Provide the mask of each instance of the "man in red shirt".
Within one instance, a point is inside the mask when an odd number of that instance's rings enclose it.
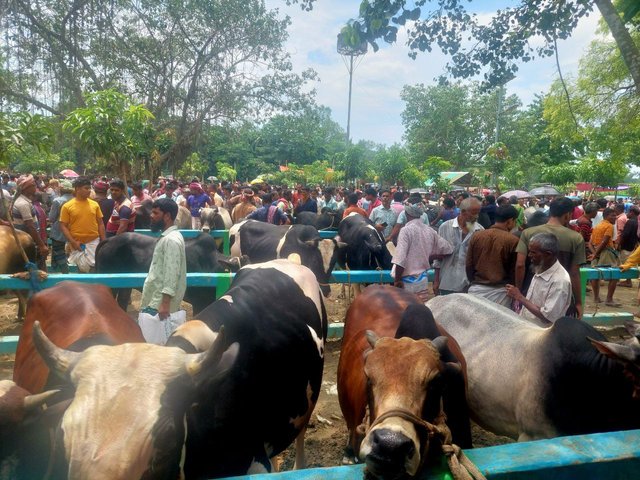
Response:
[[[115,203],[112,211],[106,226],[106,236],[109,237],[115,236],[126,232],[130,232],[134,231],[135,225],[136,211],[133,207],[132,203],[125,195],[125,186],[123,181],[116,179],[110,182],[110,186],[111,196]]]

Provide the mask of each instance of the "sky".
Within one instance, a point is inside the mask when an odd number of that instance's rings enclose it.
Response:
[[[403,140],[404,129],[401,119],[404,103],[399,96],[403,86],[421,83],[427,85],[434,84],[434,78],[443,73],[447,57],[434,49],[433,53],[419,52],[416,60],[409,59],[405,33],[402,26],[398,33],[398,40],[393,46],[379,41],[380,50],[374,53],[370,47],[367,54],[357,59],[353,79],[351,125],[351,141],[367,140],[389,145]],[[309,12],[302,11],[298,5],[287,6],[284,0],[266,0],[267,7],[278,8],[281,16],[288,15],[291,19],[287,49],[291,55],[294,70],[300,72],[307,68],[312,68],[318,73],[319,81],[314,83],[317,104],[331,108],[332,118],[346,130],[349,76],[346,60],[336,52],[336,37],[342,27],[357,14],[360,0],[316,0],[313,10]],[[517,77],[507,84],[507,94],[517,94],[526,106],[531,102],[536,94],[545,92],[558,75],[554,56],[521,64]],[[586,50],[590,42],[596,38],[596,28],[601,15],[596,11],[582,20],[570,39],[558,41],[560,64],[565,78],[577,72],[579,58]],[[488,16],[497,9],[516,2],[505,0],[476,0],[470,4],[479,16]]]

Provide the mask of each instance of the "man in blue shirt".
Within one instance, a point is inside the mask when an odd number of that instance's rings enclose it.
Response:
[[[246,218],[273,224],[280,225],[290,224],[290,221],[287,215],[275,205],[271,204],[272,195],[268,193],[262,196],[262,207],[259,208],[250,213]]]
[[[310,187],[301,187],[300,190],[301,198],[298,203],[294,210],[294,214],[297,215],[302,212],[307,211],[317,213],[317,202],[310,197]]]

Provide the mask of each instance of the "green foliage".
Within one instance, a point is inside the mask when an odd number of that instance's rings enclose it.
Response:
[[[178,178],[182,178],[185,179],[197,176],[204,179],[206,173],[209,168],[209,164],[205,160],[201,159],[199,154],[197,152],[193,152],[186,160],[179,169],[177,173]]]
[[[236,171],[232,166],[227,163],[223,162],[216,162],[217,173],[217,177],[222,181],[235,181],[237,175]]]
[[[154,117],[143,105],[134,105],[127,96],[112,89],[89,93],[86,98],[86,107],[76,109],[69,114],[63,124],[63,129],[72,134],[78,143],[110,166],[112,171],[118,171],[124,179],[129,177],[128,173],[131,162],[143,155],[150,150],[150,141],[153,136],[153,129],[151,123]]]
[[[556,186],[560,187],[575,183],[579,180],[578,174],[579,174],[577,165],[572,164],[560,164],[562,165],[545,166],[542,170],[542,180]]]
[[[64,152],[54,153],[39,150],[33,146],[28,146],[17,152],[12,160],[12,170],[18,173],[46,174],[52,176],[57,175],[61,170],[69,168],[73,169],[76,166],[74,162],[65,157]]]
[[[581,181],[595,184],[602,187],[615,187],[625,179],[629,172],[629,170],[624,163],[618,160],[604,160],[590,156],[584,158],[577,166],[577,177]]]
[[[50,117],[45,117],[41,115],[33,115],[26,112],[20,112],[13,114],[6,114],[0,113],[0,167],[6,168],[11,163],[15,163],[17,158],[29,154],[34,151],[44,154],[48,154],[53,144],[54,138],[54,132],[53,119]]]

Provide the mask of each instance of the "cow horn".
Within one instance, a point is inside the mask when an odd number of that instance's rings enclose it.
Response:
[[[380,340],[378,336],[375,332],[371,330],[367,330],[365,334],[366,338],[368,342],[372,348],[375,348],[376,343]]]
[[[348,243],[340,241],[336,241],[336,247],[339,249],[343,249],[347,247],[348,247]]]
[[[51,390],[37,394],[29,395],[24,398],[23,406],[26,413],[34,410],[42,406],[48,399],[52,397],[61,391],[56,389],[57,390]]]
[[[433,340],[432,341],[433,346],[439,351],[437,352],[443,352],[447,346],[448,342],[448,337],[444,336],[439,336]]]
[[[52,343],[43,332],[39,321],[35,321],[33,329],[33,341],[36,348],[43,359],[50,369],[63,377],[68,371],[72,364],[80,358],[81,353],[69,351],[59,347]]]
[[[600,353],[615,360],[623,362],[637,362],[640,356],[640,349],[631,347],[633,346],[615,344],[617,343],[599,341],[589,337],[586,337]]]

